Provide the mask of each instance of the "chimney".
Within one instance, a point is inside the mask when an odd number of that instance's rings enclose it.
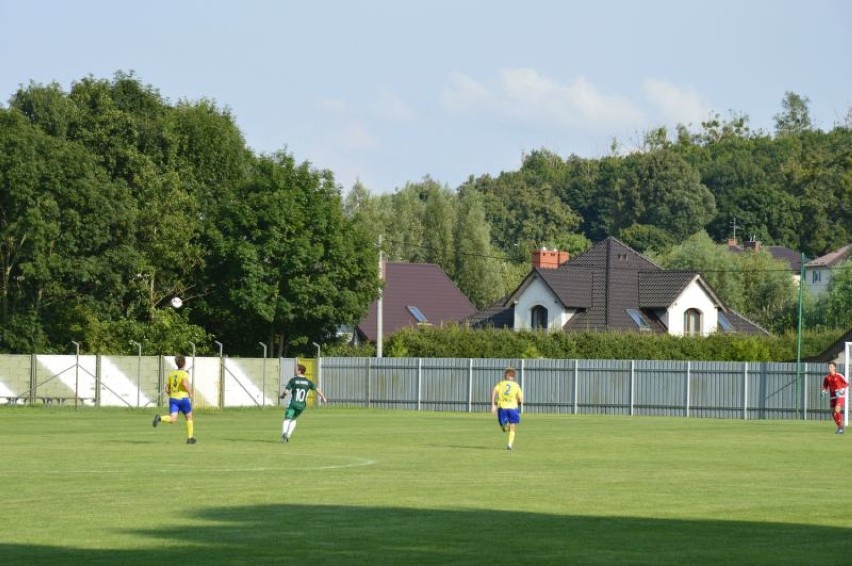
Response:
[[[761,250],[761,242],[757,240],[752,236],[749,241],[745,243],[744,248],[752,250],[756,252]]]
[[[534,268],[547,269],[555,269],[559,267],[570,259],[570,254],[564,251],[548,250],[545,247],[532,252],[532,265]]]
[[[736,238],[729,238],[727,242],[728,247],[731,248],[735,248],[739,245]]]

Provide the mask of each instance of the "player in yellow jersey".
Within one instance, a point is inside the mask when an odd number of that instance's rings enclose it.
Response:
[[[174,357],[177,368],[166,375],[166,392],[169,396],[170,415],[161,417],[158,413],[154,418],[152,423],[155,429],[160,422],[172,424],[177,423],[178,412],[183,413],[186,421],[187,444],[195,444],[193,415],[192,410],[192,401],[193,391],[189,381],[189,375],[185,368],[186,361],[184,356],[179,355]]]
[[[504,432],[508,431],[508,439],[507,450],[512,450],[517,425],[520,421],[520,409],[523,403],[523,393],[519,385],[515,382],[516,372],[514,368],[508,366],[504,372],[504,378],[493,388],[491,398],[491,413],[497,415],[499,424]]]

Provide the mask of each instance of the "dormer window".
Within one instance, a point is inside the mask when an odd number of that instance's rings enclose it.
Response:
[[[540,305],[537,305],[531,309],[531,328],[535,330],[546,330],[548,327],[548,309]]]
[[[702,323],[702,315],[700,311],[694,308],[690,308],[684,312],[684,335],[701,335]]]

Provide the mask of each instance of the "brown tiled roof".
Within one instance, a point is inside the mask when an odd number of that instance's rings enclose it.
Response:
[[[438,265],[425,263],[389,263],[385,267],[385,284],[383,292],[383,335],[387,336],[405,327],[416,327],[418,322],[408,309],[409,306],[417,307],[431,325],[438,326],[448,323],[460,322],[475,312],[475,307],[441,269]],[[357,330],[362,337],[370,341],[375,341],[377,337],[377,300],[370,305],[368,312],[358,325]]]
[[[666,326],[654,315],[653,309],[667,308],[691,282],[697,280],[719,308],[730,314],[731,323],[737,331],[767,333],[762,328],[726,308],[697,273],[665,270],[615,238],[610,237],[592,246],[587,252],[572,259],[557,269],[534,269],[514,292],[468,319],[472,326],[512,327],[514,322],[514,300],[537,278],[544,282],[566,308],[578,310],[565,325],[564,330],[635,331],[639,329],[627,310],[634,309],[641,311],[653,332],[667,332]]]
[[[810,268],[821,267],[832,267],[852,257],[852,244],[849,244],[806,263],[806,267]]]
[[[801,272],[801,253],[795,251],[784,246],[771,245],[761,246],[761,250],[767,251],[775,260],[782,261],[788,264],[791,271],[797,274]],[[728,250],[735,253],[741,253],[745,251],[744,247],[737,245],[729,245]]]

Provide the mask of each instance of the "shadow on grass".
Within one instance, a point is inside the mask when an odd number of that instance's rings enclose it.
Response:
[[[320,564],[490,564],[507,561],[513,564],[848,564],[852,553],[852,538],[849,529],[793,524],[779,524],[702,520],[698,521],[613,517],[560,516],[495,510],[487,511],[292,505],[217,507],[183,517],[188,520],[205,522],[202,526],[123,531],[143,539],[137,549],[90,549],[8,544],[0,544],[4,564],[34,563],[41,564],[269,564],[273,563]]]

